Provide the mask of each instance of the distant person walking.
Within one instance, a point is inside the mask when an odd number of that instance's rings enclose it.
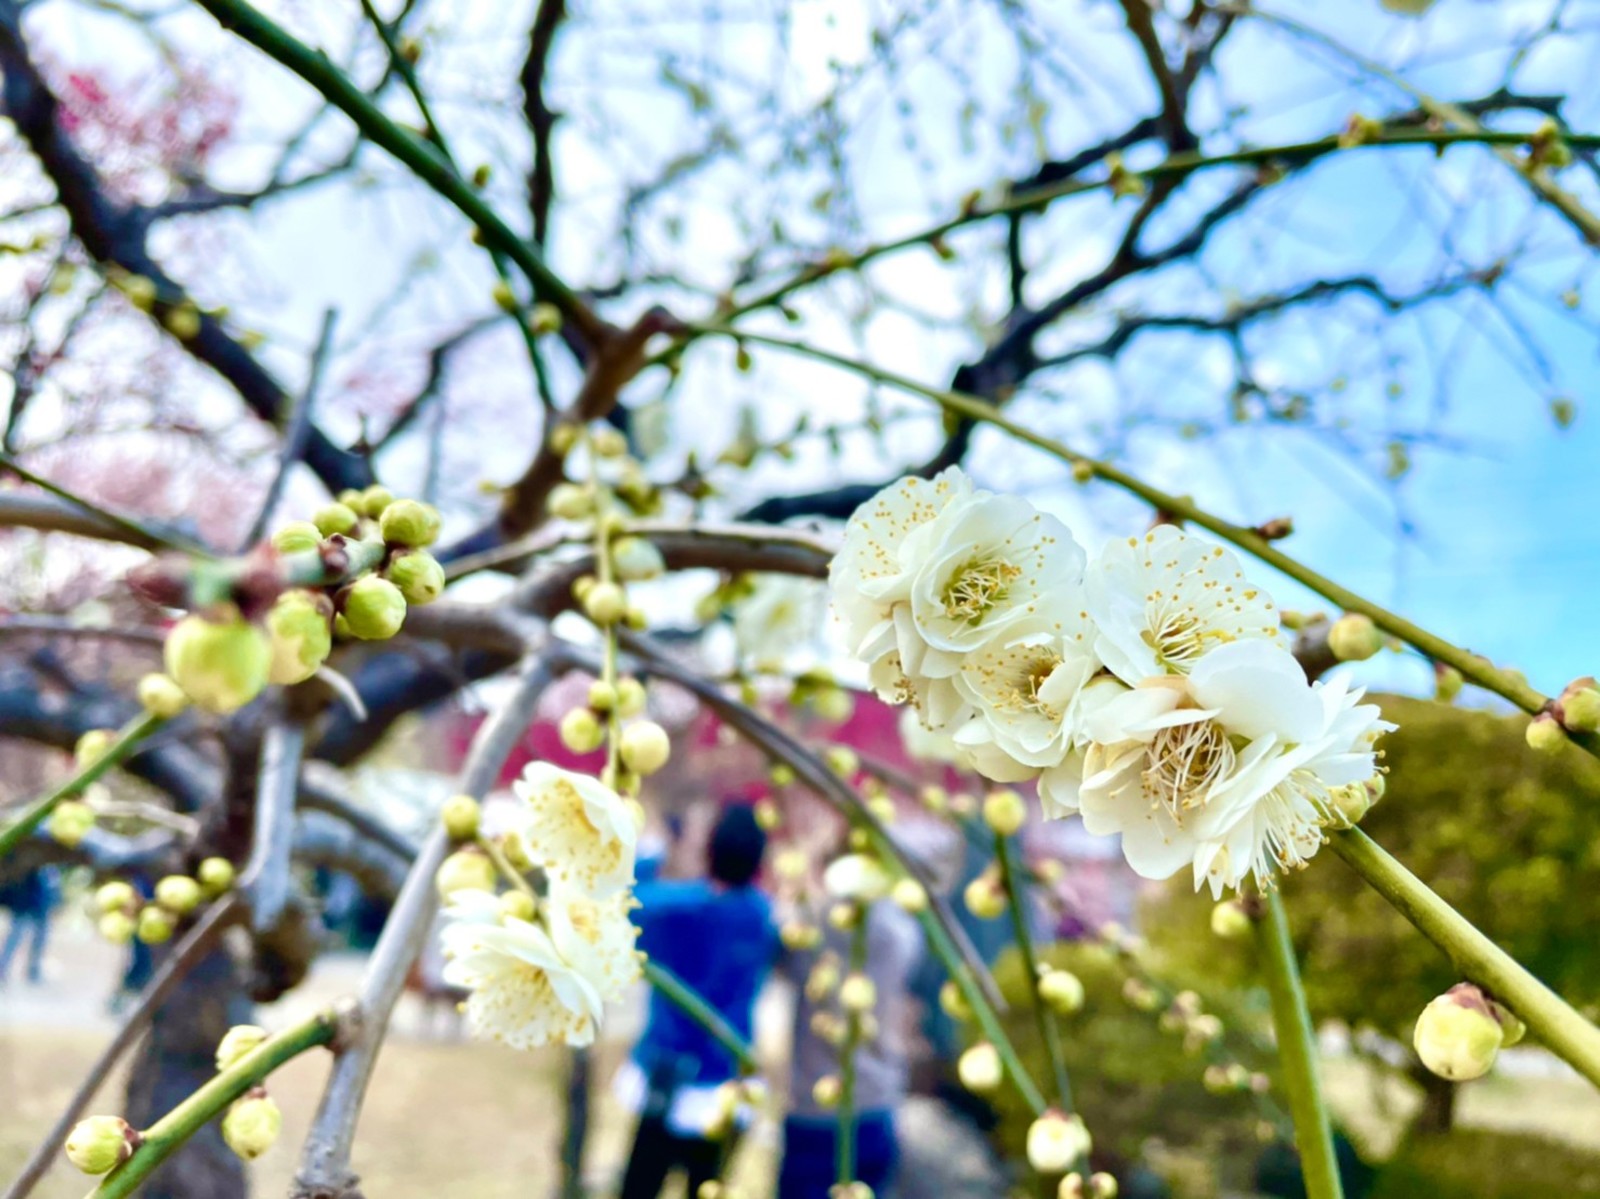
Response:
[[[706,1000],[748,1042],[752,1033],[755,1002],[778,956],[779,944],[770,902],[755,886],[767,842],[750,806],[735,803],[724,809],[710,836],[707,878],[642,882],[635,888],[640,949]],[[717,1134],[727,1117],[722,1085],[738,1077],[737,1061],[698,1024],[657,991],[651,995],[647,1024],[618,1086],[639,1113],[639,1124],[618,1199],[656,1199],[670,1174],[680,1170],[686,1175],[686,1195],[694,1199],[703,1183],[719,1177],[727,1141]]]
[[[9,981],[12,962],[26,937],[29,941],[25,977],[29,983],[37,984],[43,981],[43,965],[48,936],[51,913],[58,899],[58,889],[55,866],[37,867],[0,891],[0,906],[5,906],[11,913],[9,930],[0,952],[0,985]]]

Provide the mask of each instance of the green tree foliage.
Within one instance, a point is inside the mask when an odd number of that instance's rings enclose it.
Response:
[[[1572,1196],[1600,1194],[1600,1156],[1564,1143],[1531,1135],[1460,1129],[1446,1137],[1410,1141],[1381,1172],[1369,1199],[1525,1199],[1530,1196]]]

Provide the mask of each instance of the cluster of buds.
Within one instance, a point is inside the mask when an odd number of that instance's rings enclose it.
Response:
[[[1592,733],[1600,731],[1600,687],[1592,676],[1585,676],[1569,683],[1558,697],[1530,721],[1525,733],[1529,747],[1541,752],[1558,752],[1567,742],[1569,733]]]
[[[1194,1055],[1221,1039],[1225,1027],[1219,1017],[1204,1011],[1198,994],[1190,989],[1175,994],[1159,1016],[1158,1025],[1163,1032],[1183,1035],[1185,1053]]]
[[[1119,1192],[1118,1184],[1114,1176],[1105,1172],[1095,1172],[1086,1181],[1080,1173],[1074,1172],[1064,1176],[1057,1188],[1057,1199],[1115,1199]]]
[[[1270,1089],[1270,1080],[1266,1074],[1250,1070],[1239,1061],[1215,1062],[1206,1067],[1202,1076],[1202,1084],[1208,1092],[1219,1095],[1239,1093],[1263,1094]]]
[[[136,937],[145,944],[154,945],[170,940],[180,923],[206,902],[217,898],[232,887],[235,877],[233,865],[221,857],[209,857],[201,862],[192,876],[177,874],[165,876],[157,882],[151,902],[143,902],[137,890],[125,880],[112,880],[100,885],[93,897],[93,907],[100,935],[113,944],[126,944]]]
[[[1049,1175],[1063,1174],[1081,1160],[1086,1160],[1092,1146],[1092,1140],[1081,1116],[1050,1109],[1034,1120],[1027,1131],[1025,1144],[1028,1163],[1038,1174]]]
[[[1525,1030],[1521,1021],[1505,1007],[1486,996],[1481,989],[1471,983],[1461,983],[1431,1001],[1419,1016],[1414,1031],[1413,1041],[1416,1052],[1426,1068],[1439,1077],[1458,1082],[1479,1078],[1491,1069],[1501,1048],[1513,1045],[1522,1039]]]
[[[415,500],[394,498],[385,488],[374,486],[362,491],[347,490],[307,520],[288,524],[241,564],[149,563],[129,576],[136,589],[157,603],[195,609],[171,629],[165,642],[165,680],[141,684],[141,700],[152,713],[182,710],[180,695],[206,711],[226,715],[255,699],[268,684],[293,685],[314,676],[331,652],[336,638],[374,641],[392,638],[402,627],[408,606],[428,604],[441,595],[446,582],[443,568],[427,549],[439,538],[440,516],[433,507]]]

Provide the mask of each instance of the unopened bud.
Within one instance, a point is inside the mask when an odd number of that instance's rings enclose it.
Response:
[[[1591,732],[1600,731],[1600,691],[1594,686],[1593,679],[1572,685],[1563,693],[1560,702],[1562,724],[1569,730],[1580,732]]]
[[[349,506],[336,502],[320,508],[313,516],[312,522],[322,535],[347,534],[356,527],[359,519],[358,514]]]
[[[648,720],[638,720],[624,728],[620,738],[619,749],[622,760],[628,769],[642,776],[647,776],[655,773],[665,766],[671,755],[671,745],[667,733],[660,725]]]
[[[406,601],[397,586],[378,575],[365,575],[346,587],[340,595],[342,613],[352,636],[362,640],[387,640],[400,631],[406,615]]]
[[[380,521],[380,532],[386,544],[414,548],[423,548],[434,543],[439,536],[441,525],[440,513],[432,506],[415,500],[395,500],[383,509]]]
[[[1089,1180],[1089,1193],[1090,1199],[1116,1199],[1119,1192],[1119,1184],[1114,1176],[1106,1172],[1095,1172]]]
[[[971,881],[964,890],[964,902],[969,911],[979,919],[994,919],[1004,914],[1008,907],[1006,892],[996,879],[986,874]]]
[[[536,336],[548,335],[559,331],[562,325],[562,315],[559,308],[547,302],[539,302],[533,306],[530,316],[530,328]]]
[[[132,885],[122,880],[113,880],[102,885],[94,892],[93,903],[95,910],[101,913],[130,910],[138,902],[138,895]]]
[[[264,619],[271,646],[270,682],[281,685],[291,685],[310,679],[326,660],[332,649],[332,631],[325,599],[306,590],[290,590],[279,596]]]
[[[819,690],[812,699],[812,708],[822,720],[834,724],[843,724],[851,718],[855,709],[855,698],[849,691],[839,687],[827,687]]]
[[[1212,932],[1221,939],[1237,939],[1250,935],[1253,927],[1253,921],[1241,902],[1237,899],[1229,899],[1216,904],[1211,912],[1210,924]]]
[[[384,571],[384,576],[398,587],[407,604],[419,606],[429,604],[441,596],[447,583],[443,566],[428,552],[419,549],[394,553]]]
[[[224,1141],[232,1151],[244,1160],[252,1160],[262,1155],[275,1143],[281,1130],[282,1118],[279,1108],[271,1098],[263,1094],[247,1096],[234,1102],[222,1120],[221,1129]]]
[[[957,1073],[962,1085],[975,1094],[983,1095],[991,1093],[998,1089],[1003,1079],[1003,1071],[999,1054],[994,1045],[987,1042],[979,1042],[962,1053],[957,1063]]]
[[[992,830],[1001,836],[1011,836],[1020,830],[1026,819],[1026,806],[1020,795],[1008,788],[991,792],[984,801],[983,810],[984,820]]]
[[[476,849],[463,849],[450,854],[439,867],[435,877],[436,887],[441,898],[447,897],[457,891],[474,890],[493,892],[496,888],[498,877],[495,866],[488,856]]]
[[[888,893],[892,882],[877,859],[863,854],[846,854],[829,863],[823,873],[823,885],[828,894],[838,899],[869,903],[878,900]]]
[[[182,688],[170,677],[164,673],[152,672],[142,677],[137,688],[138,699],[146,714],[163,719],[173,719],[187,708],[189,701]]]
[[[558,726],[559,735],[563,745],[573,753],[589,753],[599,748],[605,740],[605,729],[589,707],[575,707],[563,715]]]
[[[841,901],[830,906],[827,917],[830,926],[840,931],[851,931],[857,927],[861,918],[861,909],[859,904],[849,901]]]
[[[1055,1174],[1064,1172],[1078,1160],[1087,1156],[1091,1145],[1091,1138],[1081,1118],[1075,1114],[1067,1115],[1051,1109],[1039,1117],[1030,1125],[1026,1138],[1026,1153],[1030,1166],[1040,1174]]]
[[[176,927],[176,917],[160,905],[150,904],[142,908],[138,915],[135,932],[139,940],[148,945],[161,944],[170,939]]]
[[[441,823],[450,839],[457,842],[471,841],[477,836],[481,822],[481,808],[474,796],[458,794],[448,798],[441,807],[440,814]]]
[[[1439,702],[1446,703],[1452,702],[1460,693],[1465,682],[1459,670],[1442,663],[1434,662],[1435,684],[1435,697]]]
[[[1487,1000],[1490,1011],[1502,1028],[1503,1037],[1502,1048],[1509,1048],[1522,1041],[1526,1033],[1526,1027],[1522,1020],[1502,1004],[1491,1000]]]
[[[500,896],[499,910],[502,921],[511,920],[526,922],[533,922],[537,914],[538,904],[534,896],[523,890],[514,889]]]
[[[624,676],[617,680],[615,687],[615,709],[618,715],[625,717],[637,716],[645,710],[647,698],[646,688],[636,677]]]
[[[777,829],[783,820],[780,809],[769,799],[760,799],[754,806],[753,813],[758,827],[769,833]]]
[[[812,1098],[816,1106],[825,1109],[832,1109],[839,1103],[842,1093],[842,1082],[836,1075],[824,1075],[816,1080],[812,1089]]]
[[[374,484],[361,491],[359,502],[348,505],[359,514],[374,520],[379,519],[395,501],[390,489]]]
[[[585,613],[592,622],[601,627],[608,627],[623,619],[628,609],[626,593],[620,585],[608,582],[598,582],[587,593],[581,601]]]
[[[1383,647],[1383,635],[1370,616],[1358,613],[1348,613],[1332,623],[1328,633],[1328,646],[1335,658],[1340,661],[1359,661],[1371,658]]]
[[[1462,983],[1430,1002],[1419,1016],[1415,1027],[1413,1041],[1417,1054],[1427,1068],[1437,1076],[1453,1081],[1464,1081],[1480,1077],[1490,1070],[1504,1041],[1504,1031],[1481,991],[1471,984]]]
[[[169,875],[158,881],[154,890],[154,897],[157,904],[177,916],[185,915],[197,908],[202,900],[202,892],[199,883],[192,878],[182,875]]]
[[[813,948],[820,944],[822,939],[821,930],[814,925],[796,920],[784,922],[780,929],[780,939],[785,948],[792,950],[803,950]]]
[[[769,780],[774,787],[785,787],[794,783],[796,776],[792,766],[785,762],[776,762],[770,768],[768,774]]]
[[[960,1021],[970,1020],[973,1014],[964,994],[954,980],[946,980],[941,986],[939,994],[939,1005],[942,1011],[953,1020]]]
[[[295,554],[319,551],[323,537],[321,530],[313,523],[304,521],[296,521],[283,526],[272,535],[271,542],[275,549],[284,554]]]
[[[233,884],[235,877],[235,870],[231,862],[224,858],[212,856],[202,860],[197,869],[197,878],[203,891],[208,898],[213,898],[227,891]]]
[[[72,1129],[64,1144],[64,1152],[73,1165],[86,1174],[95,1175],[105,1174],[129,1158],[142,1139],[137,1131],[120,1117],[94,1116],[81,1121]]]
[[[841,1005],[846,1011],[860,1013],[870,1011],[875,1006],[877,997],[875,985],[870,978],[863,974],[855,973],[845,978],[839,988],[839,997]]]
[[[231,1027],[219,1042],[215,1054],[215,1065],[218,1072],[226,1070],[251,1053],[268,1040],[270,1034],[262,1027],[250,1024],[242,1024]]]
[[[1038,981],[1038,996],[1055,1014],[1063,1016],[1070,1015],[1082,1009],[1085,999],[1084,985],[1074,973],[1063,969],[1051,968],[1045,970]]]
[[[1328,805],[1331,818],[1328,822],[1337,827],[1350,827],[1360,822],[1373,805],[1376,797],[1366,782],[1356,782],[1330,789],[1328,797]],[[1381,774],[1374,778],[1382,779]]]
[[[518,302],[514,290],[506,280],[498,280],[492,287],[491,296],[496,306],[506,313],[516,312]]]
[[[1082,1175],[1076,1172],[1071,1172],[1062,1177],[1057,1189],[1057,1199],[1087,1199],[1086,1185]]]
[[[64,800],[56,805],[49,815],[45,826],[47,834],[58,843],[70,849],[78,846],[95,826],[95,813],[87,804],[76,800]]]
[[[126,910],[118,910],[104,913],[97,922],[97,931],[108,942],[115,945],[127,945],[132,939],[136,930],[135,919]]]
[[[891,900],[902,910],[913,915],[923,912],[928,907],[928,895],[921,883],[911,878],[901,878],[895,882],[891,891]]]
[[[117,740],[117,733],[110,729],[92,729],[82,734],[75,743],[74,752],[74,764],[80,770],[90,766],[101,758]]]
[[[824,753],[823,758],[829,769],[837,775],[848,780],[856,775],[860,768],[859,757],[852,748],[842,745],[832,745]]]
[[[596,455],[603,458],[619,458],[627,452],[627,441],[623,434],[617,429],[607,426],[601,426],[591,434],[591,447]]]
[[[546,506],[551,515],[559,519],[578,521],[589,517],[594,511],[593,497],[588,489],[580,485],[571,483],[560,483],[553,487],[547,499]]]
[[[268,639],[260,629],[242,620],[213,622],[192,615],[178,622],[167,634],[164,650],[166,672],[199,708],[222,716],[237,710],[258,696],[269,682],[272,654]]]
[[[1541,712],[1530,721],[1525,730],[1525,738],[1529,747],[1541,753],[1557,753],[1567,742],[1567,734],[1558,720],[1549,712]]]
[[[660,577],[666,570],[665,561],[660,551],[652,542],[637,536],[621,537],[613,543],[610,550],[614,567],[617,577],[625,582],[643,581]]]

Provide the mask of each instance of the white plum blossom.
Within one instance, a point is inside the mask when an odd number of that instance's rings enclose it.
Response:
[[[1201,656],[1220,645],[1249,638],[1282,644],[1279,614],[1269,594],[1248,580],[1237,557],[1226,549],[1163,524],[1141,536],[1110,541],[1087,570],[1085,578],[1086,605],[1098,631],[1097,651],[1109,671],[1130,685],[1155,676],[1187,673]]]
[[[792,575],[763,573],[755,575],[752,593],[739,599],[732,607],[735,643],[741,657],[755,669],[778,671],[801,649],[812,643],[823,606],[823,589],[815,580]]]
[[[442,976],[446,982],[469,990],[464,1010],[469,1029],[476,1036],[500,1041],[520,1050],[556,1043],[578,1046],[592,1044],[604,1002],[596,986],[559,952],[550,931],[540,923],[502,917],[499,900],[487,891],[455,892],[445,912],[447,922],[440,938],[448,960]]]
[[[1276,870],[1301,867],[1321,844],[1332,788],[1371,779],[1375,770],[1373,743],[1390,726],[1341,681],[1310,683],[1287,650],[1262,640],[1245,640],[1222,645],[1193,662],[1187,679],[1170,676],[1149,679],[1139,686],[1100,685],[1085,697],[1083,774],[1075,802],[1089,833],[1121,835],[1125,858],[1140,876],[1161,880],[1190,865],[1196,888],[1208,883],[1215,896],[1252,873],[1265,884]]]
[[[597,898],[605,898],[627,888],[633,883],[639,819],[638,807],[593,777],[542,762],[532,762],[513,785],[514,794],[524,803],[512,819],[512,830],[530,861],[544,868],[551,877],[572,881]]]
[[[628,914],[638,903],[629,892],[621,891],[600,899],[554,875],[540,908],[556,948],[605,1002],[616,1002],[641,975],[641,960],[635,949],[638,932]]]

